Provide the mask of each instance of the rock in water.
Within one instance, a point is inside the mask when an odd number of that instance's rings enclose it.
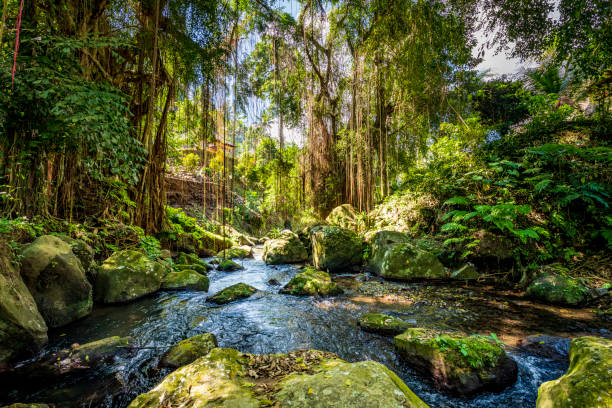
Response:
[[[159,408],[169,406],[177,406],[189,400],[189,407],[229,407],[252,408],[268,406],[303,408],[428,408],[393,372],[382,365],[372,361],[348,363],[326,352],[314,351],[298,351],[285,354],[257,355],[243,354],[234,349],[214,348],[210,353],[168,375],[160,384],[147,393],[139,396],[130,404],[129,408]]]
[[[408,363],[424,373],[431,375],[436,386],[444,390],[461,395],[470,395],[485,391],[500,391],[513,384],[517,380],[518,367],[515,361],[508,357],[503,349],[497,344],[481,336],[460,336],[453,334],[440,333],[434,330],[419,328],[412,328],[394,338],[395,346]]]
[[[586,302],[588,298],[589,289],[578,280],[565,276],[562,274],[549,271],[545,271],[536,277],[528,286],[526,292],[527,295],[537,300],[553,304],[571,306],[577,306]]]
[[[244,270],[244,267],[237,263],[229,259],[227,259],[220,262],[217,267],[217,270],[228,272],[240,270]]]
[[[193,270],[186,269],[176,272],[171,272],[163,278],[161,288],[167,290],[181,290],[188,289],[200,291],[207,291],[209,287],[209,278]]]
[[[40,350],[47,342],[47,325],[39,312],[35,301],[22,279],[20,275],[11,262],[11,251],[7,244],[0,243],[0,370],[20,357],[31,355]]]
[[[411,242],[410,234],[394,231],[381,230],[383,231],[378,231],[368,238],[365,239],[370,243],[370,257],[367,266],[368,270],[378,275],[381,275],[382,263],[386,252],[392,247],[398,244]]]
[[[130,301],[155,292],[160,289],[163,278],[165,274],[165,268],[160,264],[151,260],[142,253],[132,250],[124,250],[116,252],[101,265],[96,278],[95,293],[96,301],[107,303],[117,303]]]
[[[244,283],[238,283],[222,290],[214,295],[207,298],[207,302],[208,301],[218,304],[225,304],[236,300],[243,299],[249,297],[257,291],[257,289],[251,286]]]
[[[556,380],[543,383],[539,388],[536,408],[607,408],[612,407],[612,340],[594,337],[581,337],[570,341],[570,365],[566,374]]]
[[[388,249],[383,258],[380,270],[380,276],[387,279],[407,280],[430,279],[442,279],[447,277],[444,267],[440,262],[435,255],[407,243],[395,245]]]
[[[210,333],[205,333],[183,340],[172,347],[164,354],[159,366],[171,368],[177,368],[191,363],[200,357],[207,355],[210,351],[218,345],[216,337]]]
[[[313,296],[317,295],[322,296],[332,296],[340,294],[344,291],[340,288],[336,283],[332,281],[328,273],[310,267],[303,269],[303,272],[296,274],[284,288],[282,288],[280,292],[282,293],[300,296]]]
[[[360,266],[362,262],[363,252],[363,241],[357,234],[352,231],[338,227],[332,226],[321,226],[313,229],[311,236],[313,252],[313,263],[315,268],[331,272],[349,269],[355,266]]]
[[[47,235],[38,238],[23,249],[21,263],[21,274],[37,304],[38,309],[49,327],[60,327],[88,315],[92,309],[92,286],[88,281],[80,260],[75,256],[70,245],[56,237]]]
[[[224,259],[232,259],[237,258],[242,259],[249,258],[253,258],[253,249],[249,246],[239,246],[223,250],[217,253],[216,258],[221,260]]]
[[[357,223],[358,214],[357,210],[350,204],[342,204],[332,210],[325,220],[328,224],[336,226],[358,232],[358,221]]]
[[[263,260],[268,264],[286,264],[302,262],[308,259],[307,251],[300,239],[296,234],[289,230],[285,230],[275,239],[267,240],[264,245],[263,254]]]
[[[365,331],[377,333],[385,335],[396,335],[402,333],[409,328],[414,326],[414,324],[402,320],[388,315],[376,313],[368,313],[361,316],[358,322],[360,327]]]
[[[48,404],[40,403],[16,403],[2,407],[3,408],[51,408]]]

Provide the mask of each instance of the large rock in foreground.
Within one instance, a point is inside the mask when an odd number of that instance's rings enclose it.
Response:
[[[289,230],[285,230],[275,239],[267,240],[264,245],[263,255],[262,259],[268,264],[286,264],[302,262],[308,260],[308,253],[302,242],[296,234]]]
[[[336,283],[332,281],[328,273],[309,267],[295,275],[285,287],[281,289],[281,293],[289,294],[299,296],[332,296],[340,294],[344,291],[340,288]]]
[[[230,286],[207,298],[207,302],[208,301],[218,304],[224,304],[249,297],[253,294],[257,292],[257,289],[251,286],[244,283],[239,283],[234,285]]]
[[[18,272],[13,265],[10,258],[11,250],[6,244],[0,242],[0,371],[18,358],[36,353],[47,341],[47,326],[39,312],[35,301]]]
[[[200,357],[207,355],[210,351],[218,345],[216,337],[210,333],[204,333],[184,340],[171,347],[163,356],[159,366],[171,368],[177,368],[191,363]]]
[[[381,364],[371,361],[348,363],[326,352],[314,351],[297,351],[286,354],[256,355],[243,354],[234,349],[214,348],[209,354],[170,374],[154,389],[137,397],[128,408],[158,408],[179,405],[188,401],[190,407],[199,408],[226,407],[257,408],[265,406],[304,408],[423,408],[427,407],[396,375]]]
[[[433,330],[418,328],[412,328],[394,338],[395,346],[408,363],[425,374],[431,375],[436,386],[444,390],[461,395],[470,395],[485,391],[500,391],[513,384],[517,380],[518,367],[515,361],[508,357],[503,349],[497,344],[486,338],[479,336],[459,336],[441,333]]]
[[[38,238],[23,249],[21,261],[21,274],[37,304],[38,309],[49,327],[60,327],[88,315],[92,309],[92,286],[88,281],[80,260],[74,254],[70,245],[56,237],[47,235]]]
[[[570,365],[566,374],[558,379],[543,383],[539,388],[536,408],[605,408],[612,407],[612,340],[593,337],[583,337],[572,340],[570,344]]]
[[[115,253],[100,266],[96,279],[95,292],[96,301],[107,303],[117,303],[130,301],[155,292],[160,289],[165,272],[165,268],[160,264],[151,260],[141,253],[133,250],[124,250]]]
[[[541,274],[532,281],[527,288],[526,294],[535,299],[547,303],[570,306],[577,306],[584,303],[588,300],[589,289],[578,280],[562,275],[562,274],[548,271]]]
[[[344,270],[361,265],[363,254],[363,241],[357,234],[352,231],[338,227],[332,226],[321,226],[313,229],[311,235],[313,254],[313,263],[315,268],[331,272]]]
[[[440,262],[435,255],[414,246],[408,243],[394,245],[386,251],[381,264],[380,271],[380,276],[387,279],[406,280],[435,279],[448,278],[444,267]]]

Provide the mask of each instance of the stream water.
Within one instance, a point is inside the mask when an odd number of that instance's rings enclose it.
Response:
[[[169,371],[157,370],[158,359],[168,347],[185,338],[205,332],[214,333],[221,347],[231,347],[247,353],[268,353],[285,352],[296,349],[316,349],[330,351],[349,361],[374,360],[384,364],[399,375],[414,392],[433,408],[468,407],[534,407],[538,387],[541,383],[562,376],[568,363],[549,360],[514,348],[508,350],[519,366],[518,382],[500,394],[487,393],[468,399],[453,397],[435,390],[428,379],[416,373],[400,359],[393,347],[392,338],[364,332],[356,325],[359,315],[366,312],[383,311],[420,322],[429,327],[464,329],[468,322],[483,324],[471,317],[471,311],[459,308],[452,319],[440,318],[455,309],[448,303],[438,304],[426,301],[414,303],[396,303],[392,300],[380,302],[356,292],[355,275],[341,277],[338,282],[347,289],[344,295],[334,298],[302,298],[278,294],[280,286],[267,283],[273,278],[283,286],[297,271],[288,266],[269,267],[256,254],[256,259],[241,261],[246,270],[226,273],[214,271],[209,274],[211,282],[209,293],[193,292],[163,292],[126,305],[96,308],[90,316],[72,325],[51,333],[47,352],[116,335],[133,337],[138,348],[128,355],[116,357],[112,362],[82,377],[58,384],[26,384],[0,398],[0,404],[10,402],[53,402],[59,407],[125,407],[137,395],[154,387]],[[251,298],[221,306],[205,302],[208,295],[238,282],[245,282],[261,290]],[[608,333],[606,329],[594,328],[590,330]],[[589,330],[588,323],[581,330]]]

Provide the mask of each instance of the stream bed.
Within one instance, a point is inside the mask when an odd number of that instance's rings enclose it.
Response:
[[[596,319],[595,315],[584,309],[566,310],[543,306],[501,294],[491,295],[483,288],[469,288],[460,286],[388,283],[375,280],[363,274],[348,274],[334,277],[345,290],[345,294],[334,298],[302,298],[278,294],[278,290],[298,271],[291,266],[266,266],[261,259],[261,254],[256,252],[256,259],[240,260],[246,270],[225,273],[211,270],[209,292],[161,292],[126,305],[95,307],[92,314],[79,322],[50,333],[50,341],[45,353],[111,336],[132,336],[136,348],[130,353],[115,358],[112,362],[82,376],[57,384],[31,383],[3,390],[0,384],[0,404],[12,402],[48,402],[60,407],[126,407],[136,396],[153,388],[170,371],[157,369],[159,358],[170,346],[183,339],[205,332],[211,332],[217,337],[219,346],[235,348],[246,353],[277,353],[300,349],[316,349],[330,351],[349,361],[372,360],[383,363],[400,376],[415,393],[433,408],[534,407],[540,383],[560,377],[567,368],[567,360],[556,361],[531,354],[517,347],[524,335],[542,332],[564,336],[575,336],[587,334],[610,337],[610,323]],[[517,361],[519,368],[518,382],[501,393],[485,393],[469,399],[454,397],[437,391],[429,380],[417,373],[401,360],[393,347],[392,338],[364,332],[359,329],[357,322],[360,315],[367,312],[384,312],[409,320],[415,320],[418,326],[487,334],[493,331],[510,346],[507,352]],[[207,296],[238,282],[248,283],[261,291],[245,300],[218,306],[206,302]]]

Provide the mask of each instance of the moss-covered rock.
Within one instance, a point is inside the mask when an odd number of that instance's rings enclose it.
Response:
[[[243,270],[245,268],[244,267],[230,259],[227,259],[222,261],[217,265],[217,269],[221,271],[227,272],[239,270]]]
[[[163,277],[165,276],[165,268],[160,264],[151,260],[141,253],[133,250],[123,250],[115,253],[103,263],[99,266],[95,287],[95,300],[104,303],[117,303],[130,301],[155,292],[160,289]]]
[[[160,367],[177,368],[191,363],[198,358],[206,355],[214,348],[218,346],[216,337],[210,333],[204,333],[184,340],[171,347],[163,356],[160,362]]]
[[[328,273],[316,269],[311,267],[307,267],[301,272],[295,275],[285,287],[280,290],[281,293],[302,296],[312,296],[316,295],[321,296],[332,296],[340,294],[344,291],[335,283],[331,279]]]
[[[512,384],[516,381],[518,370],[516,362],[507,356],[504,350],[495,342],[491,339],[480,336],[464,336],[453,334],[443,333],[433,330],[418,328],[411,328],[394,338],[395,347],[410,365],[432,377],[436,386],[447,391],[463,395],[469,395],[484,391],[500,391]]]
[[[311,235],[313,254],[313,265],[318,269],[332,272],[344,270],[361,265],[363,254],[363,241],[357,234],[352,231],[338,227],[332,226],[321,226],[313,229]]]
[[[237,259],[252,258],[253,256],[253,252],[251,246],[240,246],[238,247],[234,247],[224,250],[220,251],[216,256],[217,259],[228,259],[239,258]]]
[[[370,246],[370,256],[366,267],[371,272],[378,275],[381,274],[383,260],[386,253],[392,247],[402,243],[407,243],[411,242],[411,238],[409,234],[395,231],[385,230],[377,231],[366,234],[366,241]]]
[[[3,408],[49,408],[51,407],[47,404],[41,403],[16,403],[2,407]]]
[[[512,265],[514,261],[513,246],[512,242],[505,236],[496,234],[486,230],[478,230],[473,235],[473,246],[469,248],[471,253],[467,258],[480,268],[491,268],[493,269],[504,268]]]
[[[0,370],[21,357],[32,355],[38,351],[47,343],[47,325],[39,312],[35,301],[15,267],[11,261],[11,249],[4,243],[0,241]]]
[[[578,280],[553,271],[547,271],[538,275],[529,285],[526,292],[526,294],[534,299],[548,303],[562,305],[573,306],[577,306],[584,303],[588,300],[589,289]]]
[[[388,315],[376,313],[367,313],[360,316],[358,323],[361,328],[365,331],[377,333],[385,335],[396,335],[402,333],[409,328],[414,326],[414,324]]]
[[[199,264],[187,265],[189,264],[176,264],[172,266],[175,271],[189,270],[193,270],[202,275],[206,275],[208,271],[206,268]]]
[[[264,245],[263,256],[263,260],[268,264],[287,264],[301,262],[307,260],[308,254],[306,249],[297,235],[289,230],[285,230],[275,239],[267,240]]]
[[[350,204],[342,204],[332,210],[325,220],[329,225],[332,225],[358,232],[358,213],[356,209]]]
[[[427,407],[398,377],[381,364],[370,361],[348,363],[323,352],[309,350],[292,352],[287,354],[255,355],[243,354],[234,349],[214,348],[206,355],[170,374],[154,389],[136,398],[127,408],[158,408],[177,405],[189,401],[189,407],[200,408],[230,407],[243,408],[270,406],[308,408],[422,408]]]
[[[80,239],[76,239],[69,237],[64,236],[59,238],[69,244],[72,250],[75,255],[79,259],[84,270],[86,274],[88,280],[92,286],[95,281],[95,276],[97,272],[97,266],[94,259],[95,253],[94,249],[88,244],[84,241]]]
[[[570,341],[570,365],[566,374],[556,380],[543,383],[538,390],[538,397],[535,408],[603,408],[612,407],[612,340],[594,337],[581,337]]]
[[[257,292],[257,289],[251,286],[244,283],[238,283],[222,290],[212,296],[208,297],[207,300],[214,303],[219,304],[225,304],[237,300],[246,298]]]
[[[23,249],[21,260],[21,274],[25,283],[35,300],[39,311],[49,327],[60,327],[83,317],[91,313],[93,303],[92,298],[92,286],[88,281],[84,270],[79,259],[73,254],[71,246],[55,236],[46,235],[38,238]]]
[[[206,274],[206,271],[213,269],[211,265],[201,259],[195,254],[183,253],[179,253],[178,257],[175,259],[174,266],[175,270],[187,269],[191,269],[195,270],[200,273]],[[184,267],[185,264],[189,267]]]
[[[209,287],[209,278],[193,270],[187,269],[170,273],[163,278],[161,288],[165,290],[182,290],[187,289],[201,291],[207,291]]]
[[[408,243],[393,245],[386,252],[381,263],[380,276],[387,279],[408,280],[431,279],[437,279],[448,278],[444,267],[437,258],[431,253],[418,248]]]
[[[465,265],[451,273],[450,278],[460,280],[476,280],[480,277],[479,273],[475,270],[473,266],[469,264],[465,264]]]

